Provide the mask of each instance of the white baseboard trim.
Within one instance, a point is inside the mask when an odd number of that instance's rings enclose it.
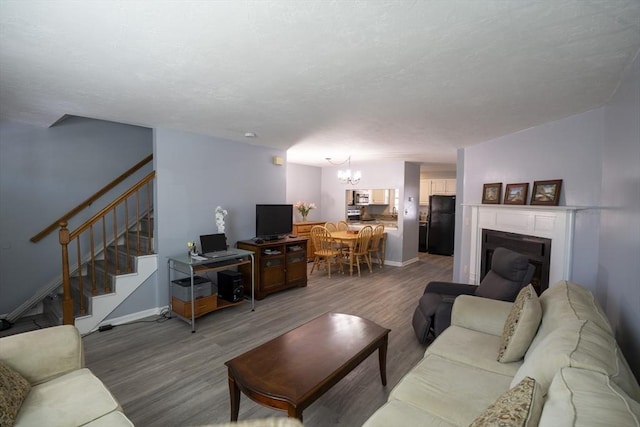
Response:
[[[419,259],[420,258],[416,257],[409,260],[401,262],[395,261],[384,260],[384,265],[388,265],[398,267],[403,267],[419,261]]]

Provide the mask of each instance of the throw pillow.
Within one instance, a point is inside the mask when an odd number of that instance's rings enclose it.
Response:
[[[30,391],[31,387],[29,382],[23,377],[0,360],[0,426],[12,426],[14,423],[20,408],[24,400]]]
[[[542,316],[542,309],[537,295],[533,286],[530,284],[520,290],[505,323],[502,336],[502,343],[499,350],[497,360],[502,363],[512,362],[522,359],[535,335],[540,323]]]
[[[521,427],[538,426],[539,421],[543,406],[543,399],[542,394],[536,384],[535,380],[529,377],[525,377],[522,381],[502,395],[471,423],[470,427],[485,427],[489,426],[512,427]]]

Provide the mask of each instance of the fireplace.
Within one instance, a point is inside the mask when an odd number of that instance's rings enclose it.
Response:
[[[558,206],[498,205],[485,204],[487,205],[463,205],[471,210],[470,235],[470,248],[468,262],[463,268],[469,268],[469,280],[478,285],[484,274],[483,265],[488,263],[490,255],[483,252],[484,230],[504,233],[496,237],[499,243],[519,252],[525,251],[535,266],[540,269],[540,288],[539,292],[561,280],[571,280],[573,253],[573,241],[575,217],[576,212],[587,207]],[[533,249],[525,248],[520,245],[532,243]],[[520,241],[511,239],[515,235],[521,235]],[[490,245],[498,245],[493,237]],[[543,266],[546,262],[548,259],[548,267]],[[493,252],[491,246],[488,252]]]
[[[488,229],[482,229],[481,260],[481,269],[480,282],[484,277],[490,268],[493,252],[498,247],[503,247],[522,254],[528,257],[531,264],[536,268],[531,282],[538,295],[548,288],[549,284],[549,280],[551,245],[551,239],[514,233],[499,231]]]

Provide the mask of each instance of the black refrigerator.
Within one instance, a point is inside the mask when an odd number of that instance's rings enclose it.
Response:
[[[433,254],[446,255],[453,255],[454,249],[455,211],[456,196],[449,196],[433,195],[429,197],[429,213],[428,246],[428,252]]]

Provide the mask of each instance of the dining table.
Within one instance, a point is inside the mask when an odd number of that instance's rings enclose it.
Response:
[[[331,237],[335,240],[348,246],[349,250],[349,259],[350,267],[349,272],[351,277],[353,274],[354,247],[358,236],[358,232],[354,230],[342,230],[338,231],[331,231]],[[380,249],[382,253],[381,259],[384,260],[385,251],[386,243],[386,231],[383,235],[382,241],[380,243]]]

